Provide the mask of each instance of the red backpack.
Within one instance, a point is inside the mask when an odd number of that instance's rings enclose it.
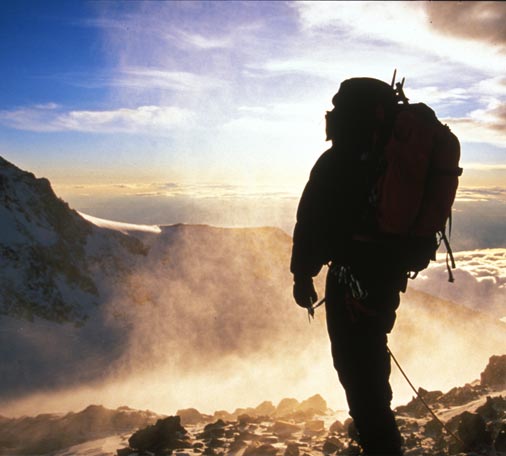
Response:
[[[458,178],[462,173],[462,168],[458,167],[460,155],[460,145],[457,138],[446,125],[441,124],[433,110],[424,104],[409,104],[403,92],[403,81],[396,86],[396,93],[403,104],[397,105],[392,131],[384,148],[382,170],[376,182],[374,190],[374,206],[377,228],[380,233],[397,236],[408,241],[406,256],[407,268],[415,274],[427,266],[431,259],[435,259],[435,252],[440,243],[444,241],[447,251],[447,263],[450,281],[454,282],[449,263],[455,268],[452,252],[445,232],[447,221],[451,232],[451,209],[455,198],[458,185]],[[426,242],[437,237],[437,242]]]

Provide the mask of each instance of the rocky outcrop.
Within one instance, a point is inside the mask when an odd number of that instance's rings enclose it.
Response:
[[[157,454],[163,454],[168,450],[172,450],[178,448],[187,448],[191,447],[186,429],[181,425],[179,416],[171,416],[157,421],[156,423],[145,428],[137,431],[129,438],[129,445],[134,451],[141,452],[149,452]]]
[[[499,389],[506,388],[506,354],[501,356],[492,356],[489,360],[489,362],[485,369],[480,376],[481,385],[491,388],[495,389]]]
[[[159,415],[146,411],[136,411],[124,406],[114,410],[96,405],[92,405],[77,413],[71,413],[61,416],[50,414],[42,414],[35,417],[5,418],[1,419],[0,434],[0,454],[6,455],[25,454],[42,454],[51,452],[87,441],[123,432],[131,432],[137,428],[145,426],[155,421]]]

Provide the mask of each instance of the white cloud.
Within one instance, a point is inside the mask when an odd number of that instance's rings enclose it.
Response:
[[[476,39],[472,35],[456,34],[447,34],[444,28],[432,26],[435,6],[425,4],[434,2],[295,2],[294,7],[298,10],[302,27],[311,32],[317,32],[341,29],[342,33],[354,38],[373,42],[379,40],[395,43],[399,46],[408,46],[424,53],[429,52],[435,56],[446,58],[494,74],[505,67],[504,54],[494,47]]]
[[[506,104],[494,98],[485,109],[478,109],[471,112],[465,117],[440,119],[449,125],[461,141],[476,142],[483,142],[488,143],[502,147],[506,146]]]
[[[233,40],[228,37],[214,37],[201,35],[201,34],[185,32],[186,31],[181,31],[177,33],[185,42],[197,48],[205,50],[226,48],[230,48],[233,44]]]
[[[161,68],[137,67],[126,67],[120,71],[120,75],[113,81],[114,85],[145,90],[154,89],[165,89],[191,91],[198,91],[212,88],[222,86],[223,82],[215,78],[208,76],[204,76],[190,72],[178,71],[172,71]]]
[[[460,187],[458,190],[456,201],[464,202],[483,201],[481,202],[490,201],[506,202],[506,188],[502,187],[486,187],[482,188],[478,187]],[[466,170],[472,169],[487,170],[506,170],[506,165],[472,165],[466,166]]]
[[[191,122],[194,114],[190,111],[182,108],[171,106],[141,106],[133,109],[127,108],[122,108],[115,110],[91,111],[87,110],[62,112],[56,110],[56,106],[52,108],[38,106],[7,111],[0,111],[0,123],[9,127],[22,130],[42,132],[72,131],[98,133],[142,133],[165,134],[174,128],[183,126]]]
[[[506,249],[497,248],[454,253],[457,268],[454,272],[455,282],[450,284],[447,280],[446,264],[443,255],[438,255],[438,262],[433,264],[426,270],[419,274],[418,278],[409,283],[413,287],[445,299],[453,301],[473,309],[487,311],[499,318],[506,316]]]

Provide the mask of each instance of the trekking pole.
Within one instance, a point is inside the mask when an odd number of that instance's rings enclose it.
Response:
[[[444,422],[435,414],[427,403],[416,389],[406,374],[393,354],[387,345],[387,351],[390,356],[407,382],[411,388],[415,393],[417,397],[434,418],[442,427],[445,431],[457,441],[461,444],[465,446],[465,444],[461,438],[448,428]]]

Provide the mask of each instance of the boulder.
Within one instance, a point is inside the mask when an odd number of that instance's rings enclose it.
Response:
[[[310,420],[305,423],[304,432],[307,434],[317,434],[322,433],[325,431],[324,422],[323,420]]]
[[[412,398],[410,402],[404,406],[400,406],[396,408],[396,413],[405,415],[416,418],[421,418],[425,416],[429,413],[424,405],[417,396]],[[424,400],[427,404],[432,405],[436,403],[443,395],[442,391],[429,391],[419,388],[418,393]]]
[[[189,446],[187,432],[181,425],[179,416],[172,416],[158,420],[155,425],[151,425],[134,433],[128,441],[130,447],[141,452],[148,451],[155,453],[168,449],[184,448]]]
[[[494,443],[494,447],[497,452],[506,452],[506,423],[503,423],[501,429],[500,429],[498,434],[495,439]]]
[[[225,410],[219,410],[214,412],[213,417],[214,420],[219,420],[219,419],[228,421],[232,421],[236,419],[238,415],[235,415]]]
[[[506,355],[499,356],[491,356],[489,360],[488,364],[485,369],[480,375],[480,381],[481,385],[494,389],[501,389],[506,387]]]
[[[273,434],[277,435],[282,438],[288,437],[297,432],[301,430],[301,427],[295,424],[285,421],[280,421],[275,422],[269,429]]]
[[[330,425],[329,430],[330,433],[338,433],[338,434],[347,432],[346,431],[346,429],[343,423],[342,423],[338,420],[335,421],[335,422]]]
[[[344,445],[338,438],[334,437],[328,437],[323,446],[322,450],[324,454],[335,454],[336,452],[340,452],[344,449]]]
[[[254,442],[246,448],[242,456],[273,456],[278,453],[278,449],[272,445],[268,444],[259,444],[256,442]]]
[[[260,404],[254,409],[257,416],[273,416],[276,410],[276,408],[272,403],[271,401],[265,401]]]
[[[197,409],[193,408],[186,409],[182,409],[177,411],[176,416],[180,416],[182,426],[186,425],[197,424],[206,421],[204,417]]]
[[[284,454],[284,456],[299,456],[300,454],[299,448],[299,444],[295,442],[289,442],[286,447]]]
[[[466,386],[460,387],[455,387],[440,397],[436,398],[438,402],[444,406],[449,407],[457,406],[465,404],[480,397],[480,392],[469,384],[464,385]]]
[[[433,439],[436,440],[443,436],[443,429],[441,424],[434,418],[433,418],[425,424],[424,429],[424,435]]]
[[[221,438],[225,436],[225,429],[226,425],[223,420],[220,419],[215,422],[207,424],[204,428],[202,432],[197,437],[204,439]]]
[[[491,443],[491,436],[489,432],[486,428],[486,424],[482,416],[476,413],[471,413],[466,411],[459,415],[459,422],[457,430],[457,434],[462,441],[464,445],[463,451],[470,451],[483,445],[487,445]]]
[[[476,412],[482,416],[486,420],[495,420],[499,419],[503,417],[506,411],[506,399],[501,396],[495,397],[487,396],[485,404],[476,409]]]
[[[276,408],[275,414],[277,417],[281,417],[294,413],[300,405],[299,401],[293,398],[283,398],[279,403]]]
[[[326,402],[321,395],[317,394],[305,400],[299,405],[298,410],[305,412],[311,410],[318,414],[325,414],[328,408]]]

